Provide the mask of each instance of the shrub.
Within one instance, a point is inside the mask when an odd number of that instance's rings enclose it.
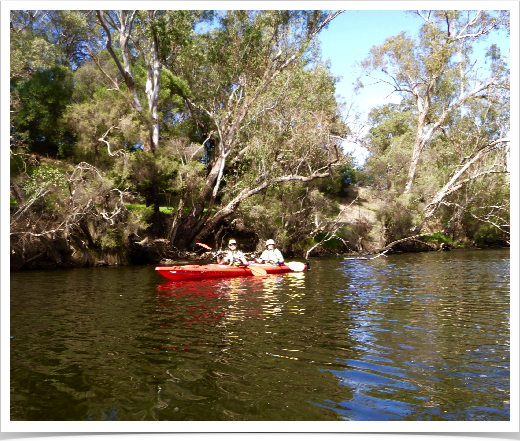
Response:
[[[122,249],[124,242],[124,238],[118,230],[111,228],[107,228],[102,234],[99,239],[99,244],[103,250],[113,250]]]
[[[144,231],[152,225],[151,221],[153,216],[153,206],[147,207],[145,205],[133,204],[129,204],[125,206],[129,211],[126,227],[126,234],[128,235],[132,233],[138,234],[140,231]]]
[[[385,240],[386,244],[402,239],[410,235],[410,231],[414,224],[415,212],[411,207],[397,199],[390,202],[379,210],[376,215],[377,220],[381,222],[385,229]]]
[[[492,225],[488,224],[482,224],[477,231],[474,236],[474,241],[476,246],[482,247],[486,247],[495,245],[502,240],[502,233],[499,229]]]

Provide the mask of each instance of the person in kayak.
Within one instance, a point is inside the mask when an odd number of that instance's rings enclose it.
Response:
[[[217,255],[217,264],[225,264],[237,266],[248,265],[248,261],[247,261],[243,252],[237,250],[237,243],[235,239],[231,239],[228,244],[229,250],[223,255]]]
[[[268,263],[277,265],[281,265],[285,262],[282,253],[277,249],[275,249],[275,244],[274,240],[270,239],[266,241],[266,249],[256,261],[259,263]]]

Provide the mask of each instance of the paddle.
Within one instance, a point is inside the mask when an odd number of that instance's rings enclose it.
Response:
[[[243,265],[248,268],[249,268],[254,276],[266,276],[267,272],[262,268],[255,266],[249,266]],[[202,244],[204,243],[197,242],[196,244],[208,250],[213,251],[213,249],[209,246],[206,244]]]
[[[267,274],[267,273],[264,269],[260,267],[254,266],[249,265],[248,267],[255,276],[266,276]]]
[[[306,266],[304,263],[298,262],[285,262],[285,265],[289,267],[292,271],[299,272],[301,272],[305,270]]]
[[[205,244],[198,242],[196,244],[208,250],[212,251],[214,249],[209,246]]]

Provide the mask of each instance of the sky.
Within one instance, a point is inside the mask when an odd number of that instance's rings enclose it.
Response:
[[[353,84],[359,73],[354,64],[366,58],[372,46],[382,44],[386,38],[396,35],[403,31],[407,31],[414,36],[422,22],[416,17],[401,10],[394,11],[366,10],[350,10],[344,12],[333,20],[326,29],[319,34],[323,60],[330,59],[333,73],[342,77],[336,92],[350,103],[352,96]],[[364,88],[358,96],[353,97],[360,111],[367,112],[375,105],[379,105],[389,101],[398,102],[396,97],[387,98],[390,92],[389,86],[372,85]]]
[[[342,77],[335,91],[349,104],[354,104],[355,108],[365,117],[373,107],[391,102],[398,103],[401,99],[395,94],[391,94],[392,90],[388,84],[373,84],[369,81],[364,81],[365,87],[355,95],[353,91],[353,84],[360,73],[355,64],[366,58],[372,46],[382,45],[386,38],[394,36],[405,30],[410,36],[417,35],[420,27],[424,22],[422,18],[414,14],[407,12],[405,8],[417,7],[421,2],[409,2],[405,4],[401,3],[402,10],[367,9],[361,10],[347,10],[333,20],[319,35],[323,60],[330,60],[332,73]],[[505,32],[501,32],[479,45],[475,52],[476,58],[483,59],[483,49],[488,46],[495,41],[500,47],[502,54],[506,53],[510,46],[509,38]],[[367,151],[355,144],[343,145],[345,151],[352,151],[358,164],[362,164],[367,156]],[[348,7],[353,2],[344,2]]]

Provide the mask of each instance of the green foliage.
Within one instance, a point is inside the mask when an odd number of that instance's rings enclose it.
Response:
[[[368,134],[363,140],[363,144],[372,155],[367,159],[365,166],[365,173],[370,176],[370,185],[379,190],[393,190],[399,192],[403,191],[406,180],[410,157],[410,147],[413,143],[413,132],[414,118],[407,102],[398,105],[390,104],[374,108],[369,115],[369,121],[372,126]]]
[[[413,130],[413,125],[412,112],[407,103],[400,104],[388,104],[376,107],[369,113],[369,122],[371,126],[369,133],[365,139],[366,146],[373,155],[383,155],[391,147],[395,140],[409,133]]]
[[[135,213],[137,214],[145,220],[150,220],[153,213],[153,208],[145,205],[143,204],[125,204],[125,206],[131,213]]]
[[[273,238],[281,250],[302,250],[315,244],[309,237],[316,226],[313,221],[319,220],[320,224],[325,224],[339,212],[338,206],[334,199],[318,190],[319,183],[313,182],[304,184],[295,182],[279,187],[271,187],[263,193],[249,198],[242,203],[238,213],[248,227],[262,240]]]
[[[67,188],[67,178],[65,174],[57,168],[45,165],[35,169],[29,179],[22,184],[22,187],[26,192],[29,197],[48,189],[55,187]]]
[[[23,154],[11,154],[10,157],[10,177],[14,177],[25,171],[27,167],[22,155]]]
[[[346,197],[348,193],[347,190],[350,185],[358,185],[366,180],[366,176],[363,168],[354,165],[350,162],[335,169],[333,176],[329,179],[323,179],[320,181],[319,188],[322,192],[332,196],[337,196]]]
[[[17,206],[17,202],[11,195],[10,200],[10,211],[11,215],[15,213],[16,212],[18,208]]]
[[[438,232],[434,234],[421,236],[421,240],[423,240],[427,242],[437,242],[441,243],[442,242],[452,244],[453,240],[445,235],[439,232]]]
[[[188,84],[185,80],[178,76],[173,74],[171,71],[164,67],[163,67],[161,71],[162,79],[162,86],[168,93],[168,97],[171,99],[175,99],[177,96],[181,98],[178,102],[181,106],[183,103],[182,99],[189,98],[191,94],[191,92]]]
[[[343,244],[339,238],[333,237],[329,239],[326,237],[330,235],[329,234],[324,232],[319,234],[313,238],[313,244],[319,243],[323,239],[327,238],[327,239],[321,246],[326,249],[336,249],[340,248],[344,245]],[[341,235],[341,232],[340,234],[337,235]]]
[[[137,204],[127,204],[126,207],[129,211],[129,212],[126,224],[127,234],[134,233],[138,234],[138,233],[147,229],[152,225],[151,221],[153,216],[153,207],[147,207],[143,205]]]
[[[15,83],[20,80],[26,79],[35,71],[48,69],[54,65],[58,56],[59,49],[49,41],[44,30],[40,30],[36,24],[38,20],[42,15],[44,11],[10,10],[11,27],[10,40],[10,75],[11,81]]]
[[[112,250],[110,251],[118,250],[122,249],[124,244],[124,238],[118,230],[114,228],[106,228],[102,233],[99,238],[98,242],[102,249],[107,250]]]
[[[502,240],[504,235],[499,229],[492,225],[488,224],[481,224],[476,232],[473,237],[475,244],[480,247],[485,247],[497,245]]]
[[[20,104],[13,120],[15,130],[19,133],[25,133],[26,142],[30,150],[42,154],[59,155],[64,157],[70,154],[75,141],[75,134],[64,125],[61,118],[70,102],[74,89],[72,70],[62,66],[55,66],[42,71],[35,72],[31,77],[17,85],[15,91],[19,97]]]
[[[383,224],[384,230],[385,244],[410,236],[410,231],[416,222],[417,212],[417,205],[410,201],[410,198],[403,196],[405,197],[390,199],[376,214],[376,219]]]

